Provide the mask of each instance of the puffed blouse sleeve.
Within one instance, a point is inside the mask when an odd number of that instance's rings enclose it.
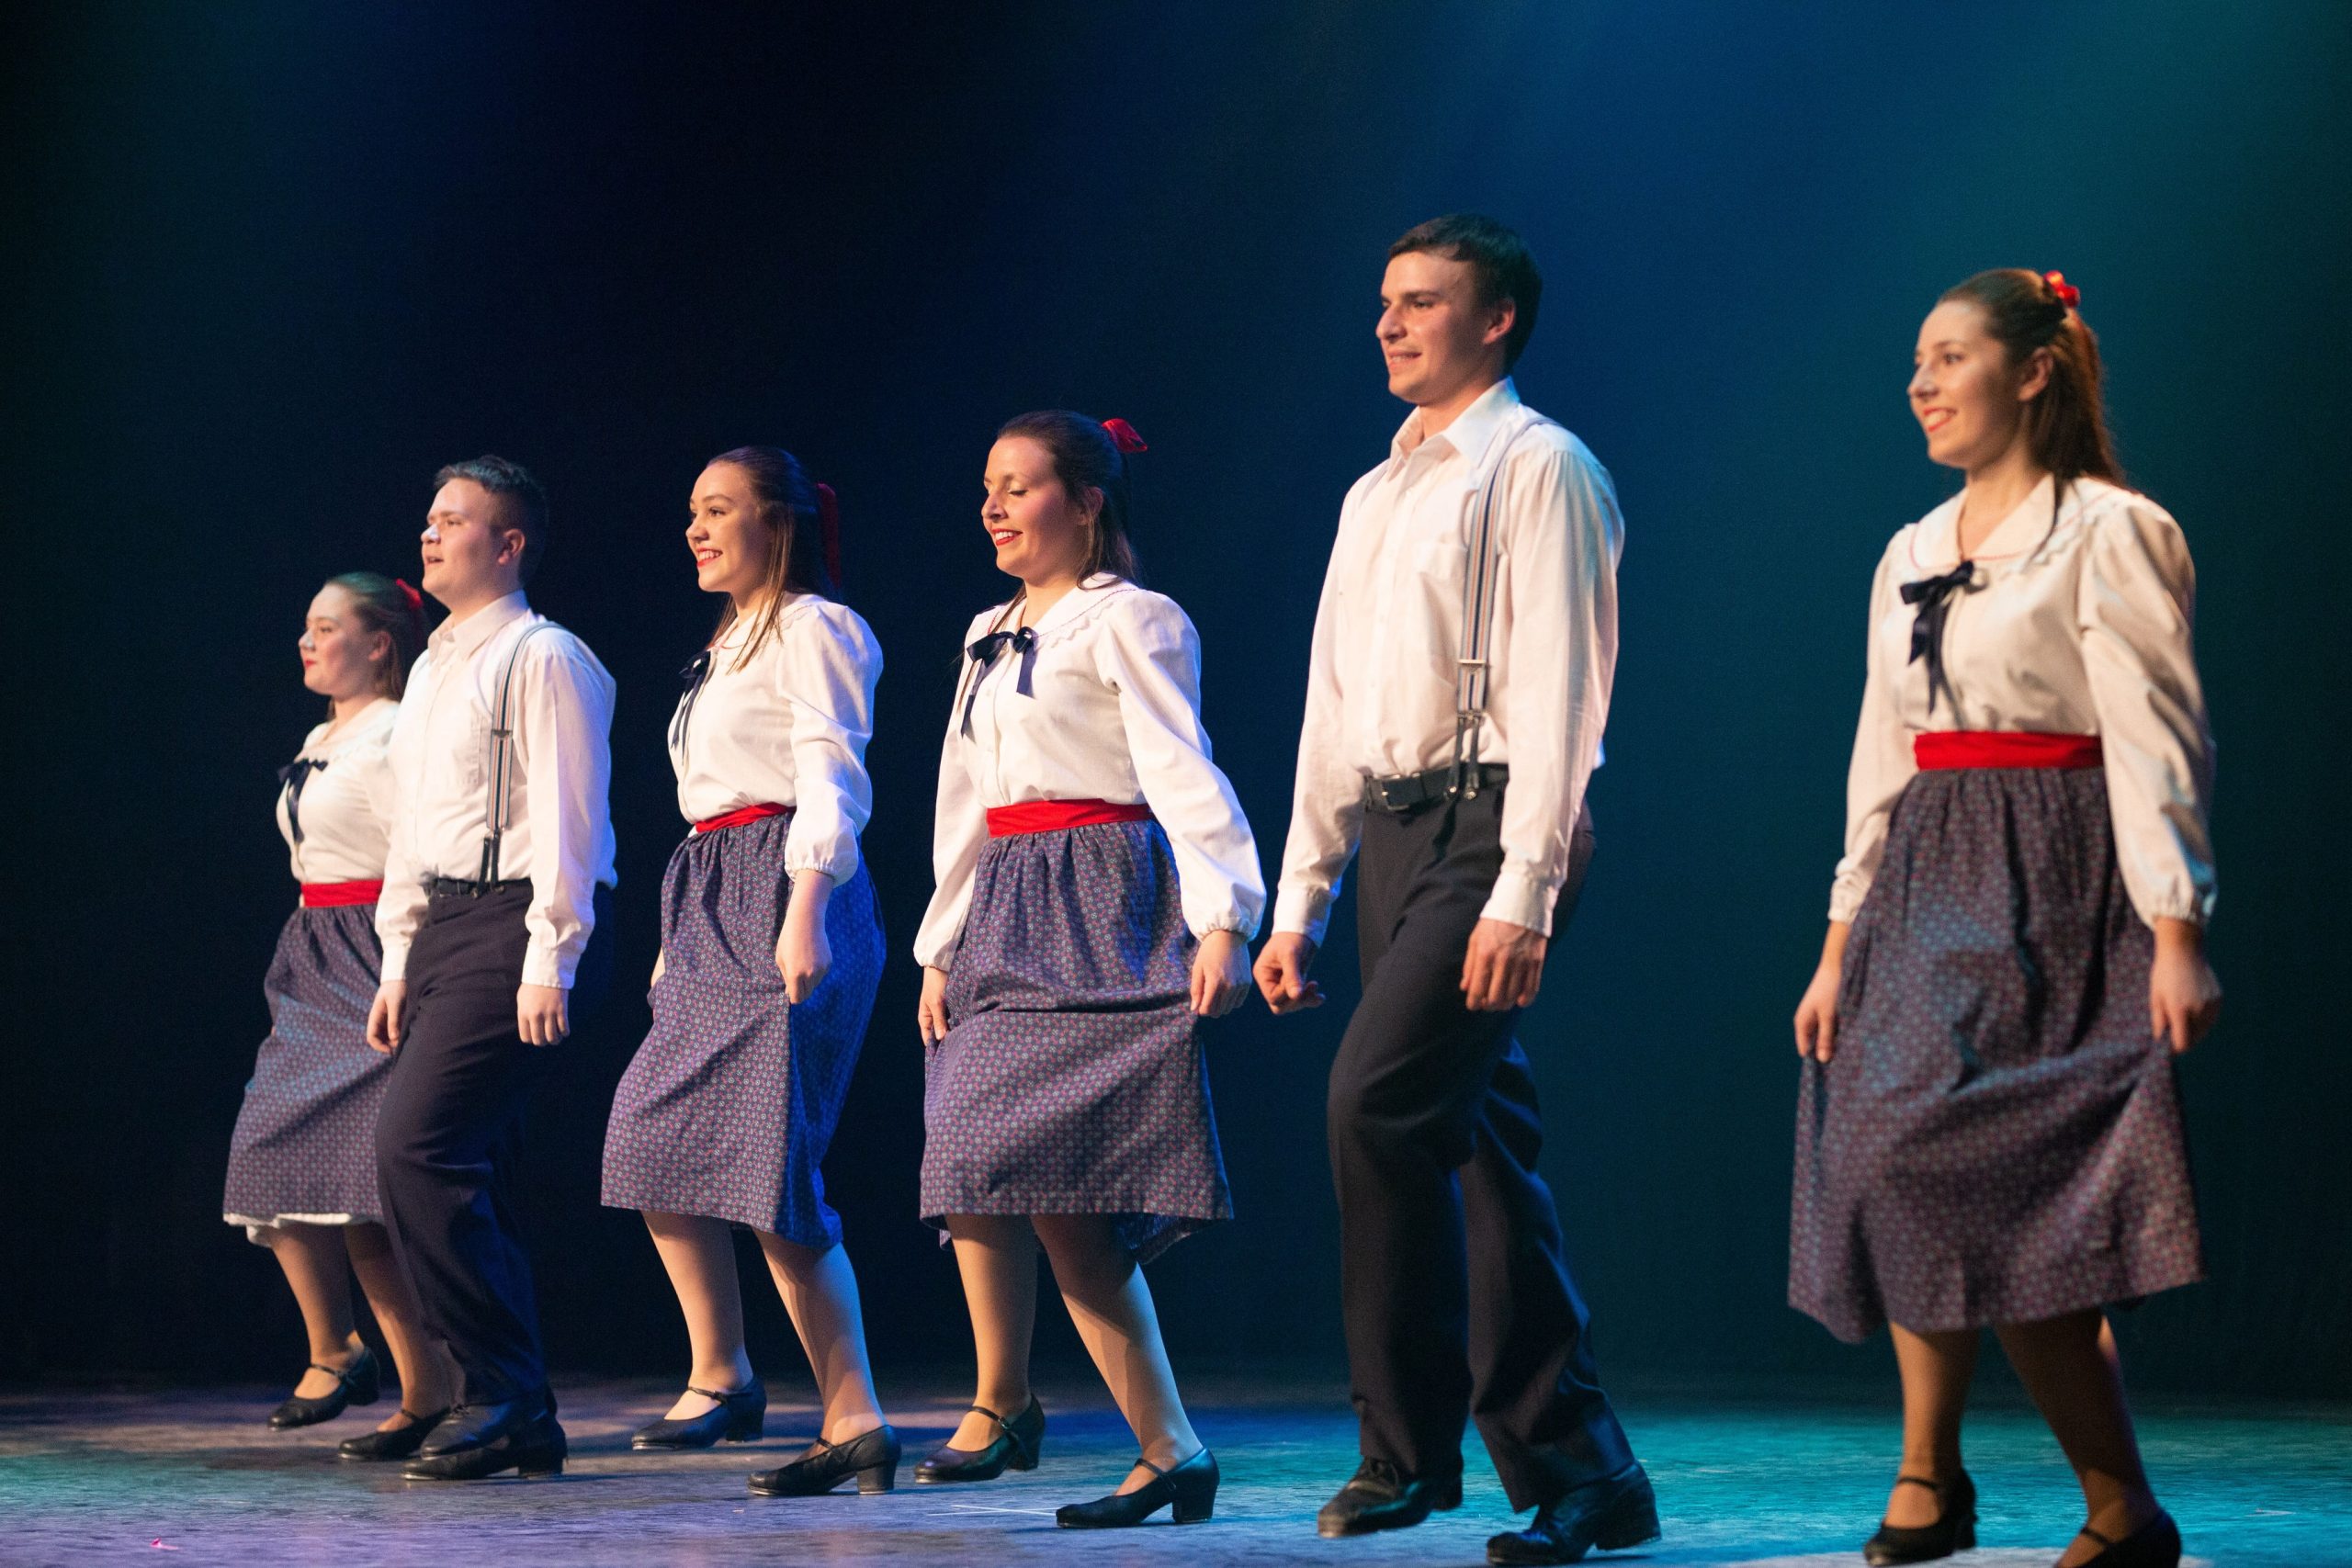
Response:
[[[2144,921],[2171,918],[2204,924],[2216,900],[2216,876],[2208,817],[2214,749],[2192,646],[2194,569],[2184,536],[2174,520],[2153,502],[2134,495],[2091,521],[2079,582],[2078,610],[2084,663],[2098,721],[2119,862],[2129,897]]]
[[[775,676],[790,712],[795,812],[785,847],[787,873],[823,872],[837,885],[854,875],[858,864],[858,838],[871,815],[871,783],[863,759],[873,732],[874,695],[882,663],[879,647],[863,619],[843,606],[826,602],[781,628]]]
[[[1210,742],[1200,717],[1200,652],[1197,633],[1182,608],[1160,594],[1129,591],[1106,604],[1093,646],[1097,673],[1116,694],[1132,765],[1148,805],[1170,839],[1179,872],[1181,897],[1189,929],[1198,937],[1218,930],[1235,931],[1246,942],[1255,937],[1265,907],[1265,886],[1252,832],[1227,778],[1211,759]]]
[[[952,702],[942,748],[934,817],[934,891],[918,931],[914,952],[919,964],[944,970],[951,966],[970,905],[978,864],[988,840],[986,813],[968,767],[960,728],[965,686],[974,673],[967,667],[960,669],[956,698]],[[965,645],[980,633],[990,617],[984,615],[967,629]]]
[[[1908,530],[1898,536],[1883,555],[1871,591],[1863,699],[1849,770],[1845,852],[1835,872],[1828,919],[1850,923],[1860,910],[1881,863],[1894,805],[1917,772],[1911,735],[1901,716],[1898,702],[1901,669],[1887,670],[1879,628],[1893,612],[1898,597],[1897,563],[1908,540]]]

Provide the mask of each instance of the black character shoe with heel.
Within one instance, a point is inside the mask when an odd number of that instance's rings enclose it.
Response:
[[[482,1479],[510,1470],[526,1478],[560,1474],[569,1451],[565,1432],[557,1420],[552,1393],[543,1390],[535,1394],[489,1404],[460,1404],[453,1409],[402,1469],[403,1479],[421,1481]]]
[[[1563,1564],[1581,1562],[1591,1550],[1621,1551],[1659,1540],[1661,1533],[1654,1490],[1638,1461],[1610,1477],[1575,1488],[1556,1502],[1543,1506],[1526,1529],[1492,1537],[1487,1543],[1487,1562],[1498,1565]]]
[[[1204,1522],[1212,1517],[1216,1493],[1221,1478],[1214,1455],[1204,1447],[1178,1465],[1165,1470],[1140,1457],[1136,1463],[1154,1472],[1154,1479],[1134,1492],[1113,1495],[1087,1503],[1066,1506],[1057,1510],[1056,1522],[1063,1529],[1111,1529],[1138,1526],[1162,1506],[1172,1506],[1172,1521],[1179,1525]]]
[[[635,1431],[631,1445],[634,1450],[682,1450],[711,1448],[722,1440],[740,1443],[758,1440],[764,1436],[764,1416],[768,1402],[763,1384],[756,1376],[744,1389],[719,1391],[689,1386],[688,1392],[716,1402],[712,1409],[695,1417],[657,1420]]]
[[[887,1424],[839,1445],[820,1438],[794,1461],[779,1468],[752,1474],[748,1484],[752,1494],[768,1496],[808,1496],[830,1493],[854,1474],[859,1494],[873,1495],[893,1491],[902,1454],[901,1443],[893,1428]]]
[[[2099,1544],[2104,1550],[2083,1564],[2081,1568],[2177,1568],[2184,1549],[2176,1523],[2169,1515],[2160,1510],[2153,1519],[2120,1541],[2086,1526],[2078,1532]]]
[[[343,1440],[337,1450],[339,1459],[351,1461],[373,1461],[407,1459],[417,1452],[435,1427],[450,1414],[447,1409],[421,1415],[402,1407],[399,1414],[408,1418],[406,1425]]]
[[[336,1387],[326,1395],[317,1397],[293,1396],[282,1403],[267,1419],[271,1429],[285,1430],[307,1427],[334,1418],[349,1406],[373,1404],[380,1396],[380,1368],[371,1350],[363,1346],[347,1366],[338,1368],[312,1362],[308,1370],[326,1371],[336,1378]]]
[[[1433,1511],[1450,1510],[1461,1506],[1462,1477],[1458,1468],[1444,1474],[1415,1477],[1386,1460],[1364,1458],[1354,1476],[1317,1512],[1317,1534],[1329,1540],[1419,1525]]]
[[[1963,1470],[1953,1483],[1944,1483],[1924,1477],[1899,1474],[1896,1483],[1920,1486],[1937,1494],[1942,1509],[1937,1521],[1928,1526],[1903,1527],[1883,1523],[1863,1548],[1864,1561],[1875,1568],[1935,1561],[1975,1546],[1976,1495],[1972,1480]]]
[[[1008,1421],[989,1409],[975,1405],[970,1408],[997,1424],[1000,1435],[980,1450],[962,1450],[942,1443],[916,1467],[913,1479],[920,1484],[980,1482],[994,1479],[1007,1470],[1029,1471],[1037,1467],[1046,1422],[1041,1404],[1033,1394],[1026,1408]]]

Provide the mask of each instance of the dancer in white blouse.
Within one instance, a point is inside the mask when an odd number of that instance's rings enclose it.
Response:
[[[614,682],[582,641],[530,609],[523,586],[545,551],[549,528],[545,491],[518,464],[488,456],[442,468],[421,541],[423,588],[450,612],[418,664],[389,750],[398,800],[378,928],[384,945],[382,981],[368,1019],[369,1043],[397,1055],[378,1126],[378,1157],[389,1230],[432,1333],[447,1344],[461,1372],[460,1401],[404,1468],[409,1479],[477,1479],[511,1468],[530,1475],[560,1471],[566,1444],[547,1382],[530,1270],[508,1198],[529,1089],[609,976],[610,927],[599,916],[615,879],[616,845],[607,809]]]
[[[617,1089],[605,1145],[604,1201],[642,1211],[685,1315],[693,1360],[685,1394],[633,1439],[638,1450],[698,1448],[762,1437],[767,1398],[747,1354],[730,1225],[755,1235],[815,1371],[824,1413],[817,1441],[794,1462],[752,1477],[754,1492],[783,1496],[827,1492],[854,1475],[866,1493],[894,1485],[900,1445],[878,1409],[865,1351],[856,1280],[819,1169],[842,1112],[881,975],[884,936],[857,840],[872,811],[865,762],[882,654],[865,621],[835,599],[839,525],[831,490],[810,482],[791,453],[753,446],[714,457],[695,483],[685,536],[701,589],[726,597],[717,630],[689,667],[669,736],[680,809],[693,829],[672,858],[662,894],[662,944],[651,995],[653,1027]]]
[[[1963,491],[1892,539],[1872,586],[1865,691],[1849,773],[1848,829],[1822,960],[1794,1018],[1803,1077],[1792,1235],[1791,1302],[1849,1341],[1889,1323],[1905,1393],[1903,1460],[1870,1562],[1925,1562],[1973,1544],[1976,1495],[1961,1460],[1960,1425],[1982,1328],[1992,1327],[2078,1474],[2090,1517],[2062,1565],[2176,1563],[2180,1537],[2154,1497],[2135,1444],[2106,1308],[2201,1278],[2202,1260],[2173,1063],[2211,1027],[2221,995],[2201,943],[2216,886],[2206,814],[2213,751],[2190,637],[2195,578],[2179,526],[2151,500],[2123,487],[2103,421],[2098,345],[2062,276],[2008,269],[1980,274],[1945,293],[1921,328],[1909,394],[1933,461],[1964,470]]]
[[[977,1481],[1035,1464],[1046,1421],[1027,1382],[1040,1240],[1074,1321],[1143,1450],[1115,1495],[1057,1512],[1065,1528],[1131,1526],[1168,1505],[1180,1524],[1209,1517],[1218,1473],[1180,1403],[1140,1266],[1182,1235],[1230,1213],[1198,1026],[1239,1004],[1264,895],[1252,835],[1200,722],[1198,637],[1180,607],[1133,582],[1127,460],[1143,445],[1125,423],[1046,412],[1009,422],[989,455],[982,516],[1001,569],[1023,582],[1012,601],[973,622],[942,757],[933,858],[938,884],[915,946],[925,973],[918,1019],[928,1055],[922,1213],[952,1236],[974,1321],[979,1375],[976,1404],[956,1434],[916,1470],[919,1483]]]
[[[311,731],[295,761],[283,770],[276,814],[301,896],[282,931],[266,986],[272,1016],[232,1140],[223,1216],[273,1252],[300,1303],[311,1340],[311,1367],[270,1422],[278,1428],[310,1426],[379,1397],[379,1367],[355,1329],[348,1280],[357,1274],[399,1371],[402,1406],[371,1433],[341,1445],[345,1459],[403,1458],[452,1401],[454,1382],[442,1357],[423,1333],[412,1289],[394,1262],[383,1225],[374,1153],[377,1117],[390,1064],[366,1045],[367,1008],[377,988],[380,950],[373,925],[388,848],[393,794],[386,750],[409,668],[424,643],[423,604],[415,588],[368,571],[332,578],[311,601],[299,644],[305,687],[329,699],[329,718]]]

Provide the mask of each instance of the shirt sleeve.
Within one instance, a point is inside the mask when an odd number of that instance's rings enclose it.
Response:
[[[1900,547],[1893,544],[1883,556],[1871,592],[1863,699],[1849,770],[1845,852],[1835,871],[1828,916],[1832,921],[1852,922],[1862,905],[1883,856],[1893,807],[1917,770],[1910,733],[1901,716],[1898,698],[1902,669],[1886,669],[1879,629],[1896,604],[1895,565]]]
[[[1149,807],[1170,839],[1179,872],[1181,896],[1188,926],[1197,938],[1217,930],[1237,932],[1245,942],[1255,937],[1265,906],[1265,889],[1253,834],[1228,780],[1212,760],[1210,742],[1200,717],[1200,649],[1196,630],[1178,604],[1156,593],[1122,592],[1103,607],[1091,649],[1098,675],[1117,695],[1130,760]]]
[[[533,896],[525,914],[527,940],[522,979],[524,983],[569,988],[595,920],[594,896],[600,851],[608,828],[609,736],[616,694],[611,677],[569,633],[533,636],[516,672],[518,764],[524,769],[533,863]]]
[[[1334,647],[1342,558],[1351,547],[1349,524],[1361,484],[1345,503],[1319,600],[1314,628],[1293,803],[1273,919],[1275,931],[1300,933],[1320,945],[1344,872],[1356,852],[1361,836],[1363,777],[1345,761],[1341,722],[1343,686]]]
[[[1510,597],[1508,644],[1496,651],[1490,708],[1509,743],[1510,781],[1502,807],[1499,835],[1504,862],[1482,915],[1549,935],[1554,907],[1568,874],[1571,842],[1599,754],[1611,692],[1618,639],[1616,570],[1623,547],[1623,524],[1610,476],[1589,454],[1574,445],[1539,447],[1511,457],[1498,481],[1501,549],[1505,557],[1498,593]]]
[[[839,884],[854,874],[859,863],[858,838],[872,814],[871,783],[863,760],[873,731],[874,695],[881,667],[880,650],[862,620],[845,608],[829,604],[796,620],[782,637],[776,673],[790,711],[795,811],[785,849],[787,873],[819,872]]]
[[[942,748],[934,818],[934,891],[919,929],[914,952],[919,964],[944,970],[951,968],[971,900],[978,863],[988,840],[986,814],[967,764],[960,731],[966,682],[974,677],[967,665],[961,671]]]
[[[2131,504],[2092,521],[2077,599],[2084,662],[2098,719],[2120,867],[2132,904],[2146,922],[2168,917],[2203,924],[2211,915],[2218,888],[2208,819],[2214,750],[2192,646],[2194,570],[2185,539],[2174,520],[2153,504],[2133,497]]]
[[[379,982],[404,981],[407,955],[427,904],[413,848],[414,796],[418,775],[417,752],[421,745],[427,705],[405,705],[396,721],[387,748],[388,856],[376,916],[376,927],[381,949]],[[421,657],[410,673],[410,689],[416,692],[429,682],[428,653]]]

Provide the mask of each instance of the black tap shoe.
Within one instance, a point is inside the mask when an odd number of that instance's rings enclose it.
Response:
[[[1494,1536],[1487,1543],[1487,1562],[1510,1568],[1520,1565],[1572,1563],[1582,1561],[1591,1549],[1623,1550],[1658,1540],[1661,1533],[1654,1490],[1643,1468],[1637,1462],[1611,1477],[1577,1487],[1557,1501],[1540,1507],[1527,1529]]]
[[[691,1387],[688,1391],[717,1402],[713,1409],[698,1416],[674,1420],[664,1418],[639,1428],[631,1438],[633,1450],[707,1449],[720,1441],[749,1442],[763,1438],[767,1399],[763,1382],[755,1377],[746,1388],[725,1392]]]
[[[338,1459],[350,1461],[372,1461],[407,1459],[415,1454],[434,1429],[450,1414],[447,1409],[423,1415],[402,1408],[400,1414],[408,1417],[408,1425],[345,1439],[337,1446]]]
[[[913,1476],[918,1484],[980,1482],[994,1479],[1007,1470],[1030,1471],[1037,1466],[1046,1423],[1043,1409],[1034,1394],[1026,1408],[1009,1421],[983,1406],[970,1407],[997,1424],[1001,1434],[981,1450],[963,1450],[943,1444],[918,1464]]]
[[[312,1362],[310,1369],[329,1372],[338,1380],[332,1393],[319,1397],[290,1396],[268,1417],[269,1427],[279,1430],[293,1429],[323,1422],[342,1414],[347,1406],[373,1404],[380,1396],[380,1370],[372,1351],[364,1345],[347,1366],[340,1369]]]
[[[1329,1540],[1419,1525],[1433,1512],[1459,1508],[1462,1499],[1462,1476],[1459,1469],[1439,1475],[1413,1477],[1387,1461],[1365,1457],[1352,1478],[1317,1512],[1317,1534]]]
[[[1899,1474],[1897,1482],[1924,1487],[1937,1494],[1942,1505],[1940,1517],[1929,1526],[1899,1527],[1884,1523],[1863,1547],[1864,1561],[1874,1568],[1934,1561],[1975,1546],[1976,1496],[1973,1482],[1963,1470],[1956,1481],[1948,1484],[1921,1477]]]
[[[2086,1526],[2079,1533],[2099,1543],[2104,1549],[2081,1568],[2177,1568],[2183,1549],[2177,1525],[2168,1514],[2160,1510],[2155,1517],[2121,1540],[2115,1540]]]
[[[796,1460],[779,1468],[752,1474],[748,1484],[752,1494],[769,1496],[810,1496],[831,1492],[854,1474],[859,1494],[873,1495],[893,1491],[903,1450],[895,1430],[886,1424],[842,1444],[835,1444],[820,1438]]]
[[[553,1395],[545,1391],[492,1404],[462,1404],[454,1408],[401,1470],[404,1480],[479,1480],[512,1469],[524,1478],[560,1474],[569,1450],[566,1436],[556,1416]]]
[[[1139,1457],[1137,1463],[1154,1472],[1155,1479],[1132,1493],[1112,1495],[1089,1503],[1066,1506],[1057,1510],[1056,1522],[1063,1529],[1111,1529],[1138,1526],[1161,1507],[1172,1506],[1172,1522],[1181,1525],[1209,1521],[1221,1476],[1214,1455],[1204,1447],[1177,1466],[1165,1470]]]

